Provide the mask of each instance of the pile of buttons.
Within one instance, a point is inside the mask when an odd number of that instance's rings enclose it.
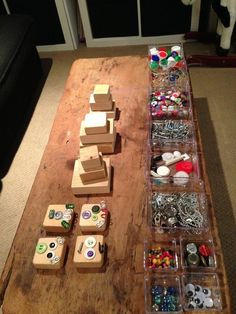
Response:
[[[64,227],[62,228],[68,229],[70,228],[70,224],[69,222],[72,218],[73,211],[75,206],[73,205],[75,204],[66,204],[64,213],[61,211],[57,211],[53,209],[50,209],[48,216],[49,216],[49,219],[61,220],[61,225]]]
[[[188,118],[189,112],[189,101],[188,92],[175,89],[166,88],[161,90],[152,92],[150,96],[150,109],[153,119],[175,118],[185,119]]]
[[[157,246],[149,248],[148,252],[147,261],[147,267],[150,269],[175,269],[176,267],[175,256],[175,252],[171,249],[166,247]]]
[[[161,312],[175,312],[179,310],[179,293],[177,288],[173,286],[172,286],[153,285],[151,288],[152,302],[152,310],[156,312],[160,311]]]
[[[180,68],[183,67],[183,60],[181,48],[180,46],[173,46],[169,49],[164,48],[166,47],[160,48],[158,48],[158,49],[154,47],[149,49],[149,66],[152,71],[153,71],[157,70],[160,66],[161,69],[166,69],[174,67]]]
[[[199,285],[197,284],[189,283],[185,285],[186,308],[190,309],[211,309],[215,307],[217,308],[219,304],[219,300],[220,299],[216,298],[213,299],[212,290],[208,287]]]
[[[214,267],[215,263],[213,255],[212,248],[208,245],[204,243],[197,244],[193,242],[191,242],[185,244],[185,249],[184,247],[185,252],[184,254],[185,260],[185,264],[186,266],[195,267],[199,266],[206,267]]]

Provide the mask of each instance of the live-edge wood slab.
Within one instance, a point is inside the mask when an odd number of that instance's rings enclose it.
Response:
[[[147,119],[148,63],[147,57],[133,56],[78,60],[73,63],[58,109],[46,149],[43,156],[1,278],[0,297],[4,314],[73,314],[113,314],[144,313],[143,264],[143,242],[147,229],[146,200],[146,180],[144,174],[145,160],[147,148]],[[78,222],[74,225],[72,230],[67,237],[69,249],[66,254],[64,269],[59,270],[37,270],[33,267],[32,260],[38,238],[46,235],[42,227],[44,216],[49,204],[56,203],[72,203],[76,205],[75,212],[79,213],[83,203],[95,203],[105,200],[110,211],[110,223],[105,239],[108,250],[105,267],[99,272],[78,272],[73,263],[74,249],[77,235],[81,234]],[[114,169],[112,192],[106,196],[98,195],[75,197],[71,190],[71,184],[74,162],[79,153],[79,131],[81,121],[89,110],[89,96],[96,84],[109,84],[113,95],[117,102],[120,112],[120,118],[116,123],[117,131],[121,138],[121,149],[110,156],[112,165]],[[224,266],[222,262],[218,271],[221,276],[221,287],[224,294],[224,313],[231,314]],[[217,247],[221,255],[219,239],[216,232]],[[216,228],[215,220],[212,227]]]

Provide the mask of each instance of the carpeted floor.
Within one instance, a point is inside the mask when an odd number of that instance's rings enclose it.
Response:
[[[234,309],[236,313],[236,230],[235,226],[236,212],[236,191],[234,187],[236,174],[235,160],[236,144],[236,125],[234,120],[236,116],[236,68],[212,68],[198,67],[190,69],[190,73],[194,97],[198,112],[204,148],[206,155],[207,169],[213,194],[213,198],[228,276]],[[0,207],[2,216],[0,224],[0,236],[1,240],[0,253],[0,273],[2,270],[26,202],[50,132],[58,104],[62,95],[69,70],[74,60],[78,58],[87,58],[120,55],[147,55],[147,46],[120,47],[110,48],[92,48],[88,49],[83,45],[76,51],[66,52],[40,53],[41,58],[51,58],[53,63],[30,123],[20,146],[7,174],[2,180],[2,185],[0,201]],[[186,56],[194,53],[209,54],[214,53],[215,46],[210,44],[192,43],[185,43],[184,48]]]

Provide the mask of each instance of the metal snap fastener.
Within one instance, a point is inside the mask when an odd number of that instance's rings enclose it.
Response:
[[[52,250],[55,250],[57,248],[58,244],[54,241],[49,244],[49,248]]]
[[[59,262],[60,261],[60,257],[59,256],[55,256],[51,261],[52,264],[55,264]]]
[[[89,219],[91,216],[91,211],[89,210],[84,210],[82,213],[82,218],[85,219]]]
[[[197,252],[197,247],[195,243],[188,243],[186,246],[186,251],[191,254],[192,253],[196,254]]]
[[[199,258],[198,254],[192,253],[190,254],[189,254],[187,258],[187,262],[189,266],[198,266],[200,262],[200,258]]]
[[[65,220],[69,220],[68,221],[72,219],[72,218],[71,214],[64,213],[63,215],[63,219]]]
[[[59,211],[55,212],[54,218],[57,220],[60,220],[63,216],[63,212],[62,211]]]
[[[63,237],[57,237],[56,240],[58,244],[59,245],[63,245],[65,241],[65,238]]]
[[[47,248],[48,247],[46,243],[38,243],[36,247],[36,252],[40,254],[44,254],[42,253],[46,252]]]
[[[86,238],[85,242],[84,242],[86,247],[91,248],[95,246],[96,244],[96,239],[93,237],[90,237]]]
[[[95,250],[91,248],[87,248],[89,249],[86,249],[84,253],[84,257],[89,260],[94,259],[94,258],[96,255]]]
[[[93,213],[96,214],[100,212],[100,206],[96,205],[94,205],[91,210],[92,210]]]

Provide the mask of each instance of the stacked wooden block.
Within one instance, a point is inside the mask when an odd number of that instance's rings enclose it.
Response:
[[[116,134],[116,130],[114,122],[116,111],[115,104],[112,100],[112,98],[109,85],[96,85],[93,92],[90,96],[90,113],[86,114],[85,119],[82,121],[80,131],[80,147],[97,144],[99,151],[106,154],[113,153],[115,148]]]
[[[73,175],[72,182],[72,191],[75,195],[78,194],[110,193],[111,173],[111,167],[110,158],[106,158],[98,151],[98,147],[95,145],[86,147],[80,148],[80,157],[75,162]]]

